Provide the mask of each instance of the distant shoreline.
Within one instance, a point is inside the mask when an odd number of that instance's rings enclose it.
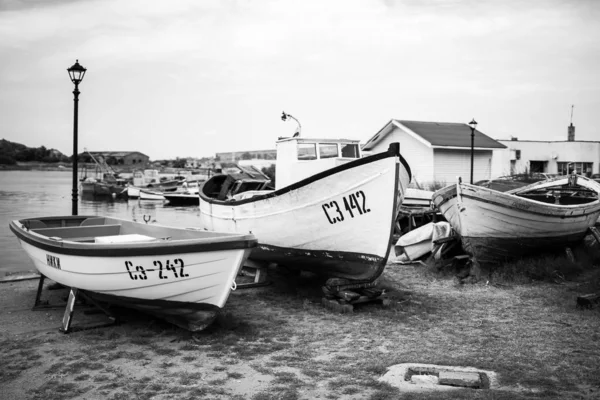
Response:
[[[72,165],[67,165],[60,163],[47,163],[34,162],[30,163],[19,163],[15,165],[0,165],[0,170],[5,171],[14,171],[33,170],[56,171],[72,171]]]

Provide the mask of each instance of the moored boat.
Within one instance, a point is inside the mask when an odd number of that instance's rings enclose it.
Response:
[[[161,192],[145,189],[140,189],[139,192],[138,196],[139,200],[161,201],[165,200],[164,194]]]
[[[143,224],[114,218],[91,216],[61,216],[56,217],[31,218],[12,221],[9,226],[41,274],[65,286],[82,290],[91,297],[101,301],[137,309],[160,317],[191,331],[201,330],[213,321],[227,300],[238,272],[256,243],[255,236],[248,234],[235,234]]]
[[[140,197],[140,190],[144,190],[156,192],[168,192],[175,191],[184,181],[180,179],[168,179],[161,176],[158,170],[146,169],[148,170],[137,170],[133,172],[132,180],[131,184],[127,186],[127,194],[128,198],[135,199]]]
[[[588,229],[594,225],[600,214],[600,184],[582,176],[571,175],[535,183],[507,192],[500,192],[492,189],[459,182],[436,191],[433,197],[434,204],[449,222],[461,238],[464,250],[472,256],[482,265],[493,265],[506,260],[535,254],[541,251],[549,251],[564,248],[583,239]]]
[[[276,191],[265,191],[264,187],[248,184],[245,191],[233,191],[242,187],[243,182],[220,175],[214,176],[205,183],[200,192],[200,214],[202,226],[210,230],[256,234],[259,244],[249,258],[258,262],[268,263],[273,262],[292,269],[307,270],[331,277],[357,281],[373,281],[383,273],[390,249],[396,213],[410,179],[410,168],[401,156],[398,143],[391,144],[388,151],[361,159],[359,141],[342,139],[312,139],[295,137],[280,139],[277,144]]]

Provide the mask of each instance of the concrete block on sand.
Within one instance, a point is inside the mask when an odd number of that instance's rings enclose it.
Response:
[[[445,385],[474,388],[478,388],[482,386],[480,376],[477,372],[470,372],[448,371],[441,371],[439,374],[439,384]]]

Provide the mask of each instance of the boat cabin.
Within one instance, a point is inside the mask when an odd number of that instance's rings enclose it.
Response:
[[[239,171],[235,173],[223,174],[216,175],[204,183],[202,189],[203,193],[210,197],[220,200],[239,200],[246,197],[239,195],[245,192],[246,196],[251,195],[262,194],[262,191],[273,189],[269,186],[271,182],[268,176],[253,168],[243,167],[238,167]]]
[[[276,189],[279,189],[321,172],[356,159],[361,158],[361,153],[359,144],[359,140],[341,139],[314,139],[298,137],[282,138],[276,142],[277,154],[276,179]]]
[[[148,169],[143,171],[137,170],[133,172],[133,185],[139,187],[145,187],[151,184],[160,182],[159,170]]]

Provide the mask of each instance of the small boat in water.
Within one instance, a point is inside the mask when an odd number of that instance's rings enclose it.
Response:
[[[163,193],[163,197],[167,200],[167,204],[170,206],[199,206],[199,198],[198,194],[200,186],[205,182],[199,182],[191,183],[184,182],[182,186],[178,188],[175,192],[167,192]]]
[[[261,183],[218,174],[207,181],[200,190],[200,211],[201,225],[210,230],[255,234],[259,243],[249,258],[260,263],[275,263],[293,269],[310,271],[330,277],[356,281],[374,281],[384,270],[391,246],[395,217],[411,175],[409,166],[400,154],[399,144],[393,143],[386,152],[361,158],[359,140],[335,139],[313,139],[294,137],[277,140],[276,191],[266,190]]]
[[[600,184],[583,176],[571,175],[538,182],[506,192],[501,192],[488,188],[459,182],[436,191],[433,196],[433,203],[460,236],[464,250],[472,256],[482,265],[499,263],[506,260],[564,248],[582,240],[590,227],[594,226],[600,214]]]
[[[161,201],[165,201],[164,193],[152,190],[146,189],[140,189],[138,195],[138,199],[141,200]]]
[[[81,290],[93,299],[150,313],[191,331],[201,330],[211,323],[225,304],[241,267],[257,242],[253,235],[211,232],[202,230],[143,224],[114,218],[93,216],[62,216],[15,220],[10,223],[10,228],[41,274],[65,286]]]
[[[141,197],[140,190],[144,190],[154,192],[168,192],[175,191],[183,183],[183,179],[168,179],[160,174],[158,170],[147,169],[142,171],[139,170],[133,171],[132,182],[127,188],[127,194],[128,198],[135,199]]]

